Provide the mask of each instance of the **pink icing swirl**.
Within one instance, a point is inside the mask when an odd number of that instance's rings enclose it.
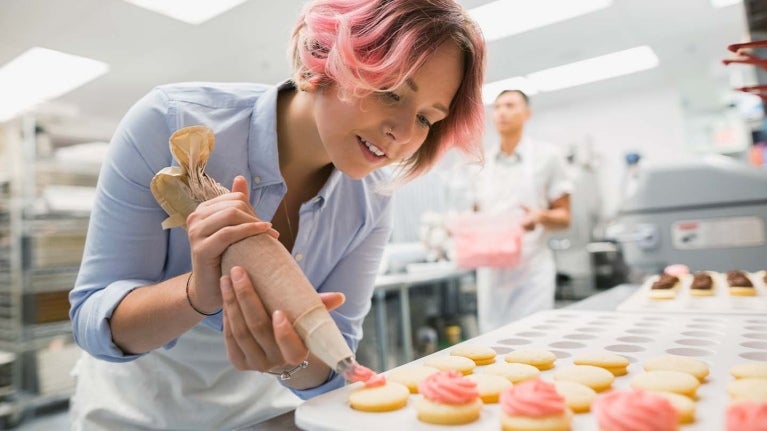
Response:
[[[436,403],[457,405],[470,403],[474,401],[480,396],[475,382],[466,378],[459,372],[452,370],[445,370],[430,375],[418,385],[418,390],[425,398]]]
[[[592,407],[600,429],[612,431],[670,431],[677,430],[678,414],[669,401],[660,395],[654,394],[638,389],[634,390],[613,390],[598,396]]]
[[[666,267],[663,272],[669,275],[680,277],[687,275],[690,273],[689,267],[683,264],[673,264]]]
[[[503,411],[510,416],[541,417],[561,414],[565,412],[566,406],[564,398],[557,393],[553,384],[538,379],[517,384],[504,390],[500,396],[500,404]]]
[[[365,382],[365,386],[368,387],[383,386],[386,382],[385,376],[378,374],[366,367],[358,364],[356,364],[343,375],[345,379],[351,382],[358,382],[360,381]]]
[[[745,401],[741,401],[733,404],[727,409],[726,422],[726,431],[762,431],[767,430],[767,402]]]

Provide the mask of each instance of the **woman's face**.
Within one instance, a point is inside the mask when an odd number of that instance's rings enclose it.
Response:
[[[449,108],[463,77],[463,54],[453,42],[443,43],[415,74],[403,86],[388,93],[375,93],[363,98],[343,101],[338,98],[338,88],[333,86],[317,92],[314,115],[319,136],[332,163],[349,177],[359,179],[382,167],[407,158],[414,154],[424,142],[432,125],[446,118]]]

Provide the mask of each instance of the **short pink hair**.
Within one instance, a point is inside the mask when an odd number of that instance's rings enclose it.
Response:
[[[294,79],[300,89],[313,89],[337,83],[343,97],[363,97],[371,93],[387,91],[398,88],[415,72],[442,43],[451,40],[463,51],[464,76],[450,107],[450,115],[432,127],[423,145],[403,166],[405,179],[411,179],[427,171],[449,149],[455,147],[481,160],[482,151],[481,139],[484,128],[484,110],[481,94],[485,63],[486,47],[479,28],[462,7],[453,0],[314,0],[306,4],[294,30],[291,51],[294,67]]]

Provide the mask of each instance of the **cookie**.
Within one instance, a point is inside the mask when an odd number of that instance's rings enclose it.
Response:
[[[733,400],[745,400],[763,402],[767,402],[767,380],[754,378],[743,378],[730,382],[727,386],[727,391]]]
[[[349,403],[352,409],[370,412],[385,412],[400,409],[406,405],[410,394],[408,388],[401,384],[389,381],[384,384],[385,385],[370,387],[363,386],[350,392],[349,397]]]
[[[615,376],[621,376],[627,374],[627,368],[630,362],[627,358],[619,355],[607,352],[589,352],[591,353],[582,354],[573,359],[573,363],[576,365],[589,365],[603,368],[610,372]]]
[[[554,381],[571,381],[585,385],[597,392],[610,388],[614,380],[614,375],[603,368],[587,365],[574,365],[558,370],[554,375]]]
[[[424,365],[427,366],[436,368],[440,370],[455,370],[460,372],[464,375],[471,374],[476,366],[475,362],[468,358],[461,356],[441,355],[439,356],[432,356],[424,361]]]
[[[487,346],[468,344],[462,344],[450,350],[450,355],[466,357],[474,361],[476,365],[487,365],[495,362],[496,352],[491,348]]]
[[[754,378],[767,379],[767,362],[748,362],[734,365],[730,370],[730,374],[737,379],[750,378]]]
[[[578,413],[588,412],[597,394],[592,388],[577,382],[563,380],[554,382],[555,388],[558,393],[563,396],[567,405],[573,412]]]
[[[729,289],[728,290],[731,296],[756,296],[756,290],[752,281],[749,276],[745,271],[737,270],[731,270],[726,273],[726,278]]]
[[[639,389],[631,390],[612,390],[598,396],[593,405],[592,410],[597,422],[599,430],[641,430],[664,431],[678,431],[677,413],[667,399],[659,395]]]
[[[668,400],[676,411],[678,415],[677,419],[680,424],[686,424],[694,422],[695,418],[695,412],[696,408],[695,403],[693,400],[686,396],[671,392],[661,391],[651,391],[656,394],[662,396]]]
[[[547,370],[553,368],[556,357],[552,352],[542,349],[518,349],[507,354],[504,358],[506,362],[513,363],[519,363],[531,365],[541,370]]]
[[[540,375],[540,370],[531,365],[515,363],[497,363],[483,367],[480,373],[500,375],[508,379],[513,383],[517,383],[537,379]]]
[[[643,365],[646,371],[678,371],[687,373],[692,375],[702,382],[709,374],[709,366],[704,362],[693,358],[675,355],[664,355],[651,358],[645,361]]]
[[[675,298],[680,285],[680,279],[675,276],[664,273],[659,275],[651,285],[648,295],[652,299],[656,299],[660,300],[667,299],[671,299]]]
[[[465,377],[475,382],[481,399],[486,404],[497,403],[501,392],[506,388],[512,386],[512,383],[505,377],[500,375],[481,373],[476,373]]]
[[[702,271],[694,273],[690,285],[690,289],[689,291],[691,296],[714,296],[717,287],[716,280],[713,274],[707,271]]]
[[[388,372],[386,375],[388,381],[396,382],[405,385],[411,393],[418,393],[417,385],[431,374],[439,371],[439,369],[433,367],[418,365],[408,365],[402,367],[396,368]]]
[[[677,371],[660,370],[658,371],[648,371],[638,375],[631,381],[631,387],[651,391],[664,391],[676,393],[687,396],[694,399],[700,383],[696,377],[688,373]]]
[[[423,396],[414,403],[417,414],[417,418],[421,421],[433,424],[450,425],[466,424],[478,420],[483,405],[475,382],[468,379],[459,372],[454,370],[445,370],[432,374],[419,384],[418,390]]]
[[[552,384],[537,379],[518,384],[504,390],[501,394],[500,402],[501,406],[501,428],[505,431],[532,430],[567,431],[571,430],[572,413],[565,403],[565,398],[558,394]]]

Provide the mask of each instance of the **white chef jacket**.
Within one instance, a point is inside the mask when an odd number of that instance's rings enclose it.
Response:
[[[564,160],[558,150],[543,142],[534,141],[528,137],[523,137],[512,156],[508,156],[498,151],[489,155],[484,169],[478,177],[477,196],[481,211],[492,214],[506,214],[511,218],[519,220],[524,214],[522,205],[532,210],[549,208],[549,203],[571,192],[572,184],[568,177]],[[524,234],[522,244],[522,258],[514,268],[478,268],[477,275],[479,328],[482,333],[486,332],[538,311],[553,308],[556,276],[553,254],[547,245],[547,235],[543,226],[539,225],[532,231]]]

